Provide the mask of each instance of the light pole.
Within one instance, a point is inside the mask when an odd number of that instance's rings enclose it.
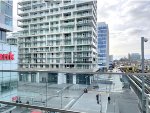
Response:
[[[100,113],[102,113],[102,98],[100,93],[99,95],[99,99],[100,109]]]
[[[47,106],[47,97],[48,85],[48,80],[46,80],[46,108]]]
[[[61,110],[63,107],[63,92],[65,89],[65,87],[59,91],[57,91],[58,95],[60,95],[60,100],[61,98],[60,103]]]
[[[142,73],[144,73],[144,42],[147,42],[149,40],[147,38],[141,37],[141,54],[142,58],[141,59]],[[144,74],[142,77],[142,101],[141,99],[142,103],[141,101],[142,107],[141,105],[142,109],[142,113],[144,113],[144,109],[145,109],[144,105],[145,93],[145,89],[144,84],[145,80],[144,79]]]
[[[61,110],[62,108],[62,98],[63,94],[62,96],[63,91],[61,91]]]

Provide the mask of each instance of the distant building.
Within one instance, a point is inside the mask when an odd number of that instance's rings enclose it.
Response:
[[[13,33],[5,38],[7,38],[7,43],[11,45],[17,45],[18,41],[17,43],[17,39],[19,35],[20,34],[16,32],[14,33]]]
[[[139,53],[130,53],[132,54],[128,54],[128,59],[131,61],[140,61],[141,57]]]
[[[107,68],[108,70],[109,64],[109,30],[108,26],[105,22],[102,22],[98,23],[98,62],[99,68]]]
[[[113,55],[109,55],[109,62],[113,62]]]

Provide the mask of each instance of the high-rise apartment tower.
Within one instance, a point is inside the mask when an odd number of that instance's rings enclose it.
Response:
[[[25,0],[27,1],[22,1],[18,3],[18,14],[21,18],[18,21],[18,26],[22,28],[20,32],[21,36],[20,35],[18,39],[19,47],[19,65],[20,69],[35,70],[51,70],[49,71],[56,70],[61,72],[67,70],[71,72],[84,71],[93,71],[97,69],[97,0],[53,0]],[[30,78],[29,81],[45,81],[49,78],[49,81],[54,80],[59,83],[60,79],[63,79],[57,74],[46,74],[46,79],[40,72],[40,76],[36,73],[35,77],[25,77],[26,79],[23,81],[28,81],[28,78]],[[80,83],[80,81],[73,77],[73,83]],[[22,74],[20,80],[22,80],[23,76],[26,76],[26,74]],[[64,78],[67,80],[67,73]]]
[[[97,11],[96,1],[88,0],[58,0],[54,1],[48,0],[49,1],[41,0],[31,0],[27,1],[18,2],[18,15],[22,18],[18,20],[18,26],[22,28],[21,34],[23,35],[19,37],[19,62],[20,60],[19,68],[38,68],[43,69],[47,68],[54,69],[66,69],[64,68],[71,69],[91,69],[91,70],[96,68],[97,58],[97,33],[96,29],[97,15],[96,9]]]

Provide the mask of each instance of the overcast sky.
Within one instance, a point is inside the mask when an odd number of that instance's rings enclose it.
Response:
[[[140,37],[143,36],[148,38],[149,40],[146,44],[145,42],[145,55],[150,57],[150,0],[97,0],[97,4],[98,10],[97,9],[98,22],[105,22],[108,24],[109,28],[110,50],[110,54],[112,54],[116,57],[114,58],[118,57],[127,56],[128,53],[137,52],[135,53],[140,53]],[[16,24],[17,16],[17,4],[16,6],[18,0],[13,0],[14,2],[14,6],[13,10],[14,16],[14,31],[17,31],[17,22]]]

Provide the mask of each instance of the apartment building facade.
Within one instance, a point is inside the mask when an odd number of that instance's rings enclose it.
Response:
[[[108,25],[104,22],[99,22],[98,25],[98,62],[99,68],[104,69],[108,69],[109,67],[109,30]]]
[[[81,0],[82,1],[76,0],[48,1],[42,0],[34,1],[31,0],[27,1],[23,1],[18,3],[18,15],[22,18],[18,20],[18,26],[24,30],[20,31],[21,37],[20,35],[18,39],[19,47],[19,69],[27,69],[36,70],[40,69],[45,70],[73,70],[69,72],[71,72],[79,70],[83,70],[94,71],[97,67],[97,27],[96,22],[97,24],[97,2],[92,0],[85,0],[87,1]],[[53,77],[49,79],[55,79],[58,81],[65,77],[65,80],[61,82],[67,82],[67,75],[71,77],[71,81],[75,83],[77,78],[72,75],[56,73],[54,74],[48,74],[45,76]],[[45,75],[35,73],[33,78],[36,80],[44,81],[48,79],[44,77],[41,79],[37,79]],[[24,74],[20,75],[24,77]],[[28,79],[28,77],[25,78]]]

